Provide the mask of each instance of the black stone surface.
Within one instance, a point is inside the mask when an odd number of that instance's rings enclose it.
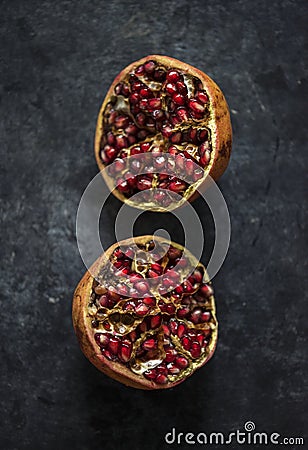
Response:
[[[163,436],[174,427],[177,432],[229,432],[243,429],[244,423],[250,420],[256,424],[256,431],[278,432],[283,436],[304,436],[308,428],[304,406],[307,383],[306,349],[307,297],[306,266],[307,243],[304,239],[307,203],[304,196],[307,141],[305,126],[307,111],[307,59],[307,2],[290,0],[222,1],[173,0],[164,2],[136,1],[7,1],[1,1],[1,204],[1,336],[1,400],[0,445],[1,449],[153,449],[169,448]],[[214,281],[220,327],[220,340],[214,359],[186,382],[174,389],[162,392],[143,392],[124,387],[98,372],[81,354],[71,324],[71,300],[74,288],[85,271],[75,241],[75,216],[81,194],[97,170],[92,149],[96,118],[100,104],[114,76],[131,61],[152,53],[166,54],[185,61],[205,71],[218,82],[225,94],[231,110],[234,133],[233,153],[229,168],[219,183],[228,204],[232,223],[232,239],[227,259]],[[114,242],[114,222],[120,203],[112,197],[107,206],[103,234],[106,247]],[[204,206],[199,199],[194,205],[203,222],[207,219]],[[151,227],[153,218],[145,216],[141,230]],[[228,448],[257,448],[252,445],[234,444]],[[166,225],[167,219],[156,216],[155,223]],[[177,229],[174,225],[172,237],[177,238]],[[194,447],[184,443],[179,448]]]

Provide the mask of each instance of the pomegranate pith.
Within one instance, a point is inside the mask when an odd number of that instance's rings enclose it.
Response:
[[[230,156],[232,135],[228,106],[220,89],[206,74],[187,64],[167,56],[153,55],[144,58],[128,66],[116,77],[107,94],[100,111],[96,128],[95,147],[96,160],[100,169],[110,166],[110,171],[102,173],[108,186],[119,199],[139,208],[156,210],[173,209],[187,200],[193,200],[199,190],[205,187],[205,180],[208,174],[215,179],[219,178],[226,168]],[[149,168],[146,161],[140,164],[135,176],[130,183],[123,183],[127,173],[132,171],[131,162],[127,164],[122,161],[128,157],[132,158],[141,153],[161,153],[184,156],[184,161],[177,176],[167,176],[161,185],[160,175],[168,163],[167,160],[159,165],[154,166],[151,179],[144,179],[144,174]],[[167,191],[153,202],[145,192],[135,200],[134,194],[158,187]],[[175,202],[173,195],[169,196],[168,191],[175,192],[184,200]],[[184,183],[183,176],[188,173],[192,176],[190,182]],[[116,161],[116,168],[112,163]]]
[[[212,286],[207,281],[207,275],[204,266],[194,258],[192,254],[178,244],[174,243],[168,244],[161,238],[150,236],[142,236],[117,243],[108,249],[85,275],[76,289],[73,304],[73,321],[76,333],[83,352],[98,369],[115,379],[127,385],[143,389],[157,389],[173,387],[182,382],[210,359],[215,349],[217,338],[217,324]],[[154,272],[158,277],[153,277]]]

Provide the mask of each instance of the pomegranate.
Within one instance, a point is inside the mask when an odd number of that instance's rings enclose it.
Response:
[[[174,199],[168,196],[168,191],[178,193],[183,200],[192,200],[198,195],[196,191],[205,189],[205,180],[208,174],[216,181],[226,169],[230,155],[232,140],[232,135],[229,110],[222,92],[211,78],[196,68],[170,57],[158,55],[151,55],[129,65],[116,77],[109,90],[101,107],[98,117],[95,140],[95,154],[100,171],[108,165],[110,170],[102,172],[107,185],[119,199],[135,207],[154,210],[173,209],[181,204],[174,204]],[[191,170],[191,181],[185,181],[178,174],[165,176],[162,172],[168,162],[161,157],[161,153],[174,155],[175,166],[183,175]],[[144,192],[144,198],[133,198],[135,194],[153,188],[162,188],[165,192],[159,191],[159,206],[155,203],[151,205]],[[154,159],[153,172],[140,161],[136,162],[134,156],[150,152]],[[142,173],[144,167],[149,174]]]
[[[163,238],[148,236],[140,236],[118,242],[109,248],[93,265],[85,274],[77,286],[73,301],[73,325],[82,350],[87,358],[101,371],[126,385],[142,389],[160,389],[173,387],[182,382],[210,359],[214,352],[217,340],[217,324],[212,286],[208,279],[205,268],[187,249],[176,243],[166,243]]]

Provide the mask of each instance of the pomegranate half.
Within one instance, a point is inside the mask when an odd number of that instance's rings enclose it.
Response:
[[[224,95],[214,81],[202,71],[185,63],[170,57],[158,55],[149,55],[127,66],[114,80],[101,107],[98,117],[95,140],[95,156],[100,170],[110,166],[108,171],[101,172],[109,188],[116,197],[134,207],[159,211],[176,208],[187,200],[191,201],[198,195],[196,191],[205,189],[205,180],[208,174],[216,181],[226,169],[230,156],[232,141],[232,134],[229,111]],[[189,172],[191,182],[184,181],[178,173],[164,176],[163,171],[165,162],[161,158],[161,153],[173,155],[174,159],[169,163],[183,175]],[[139,161],[135,162],[133,156],[151,152],[153,158],[151,170]],[[151,201],[146,191],[152,188],[160,188],[166,191],[157,193],[156,202]],[[168,195],[168,191],[174,192],[180,195],[180,199],[175,205],[173,196]],[[141,197],[134,198],[134,194],[144,191]]]
[[[98,369],[114,379],[126,385],[142,389],[161,389],[174,387],[191,375],[211,358],[215,350],[217,339],[217,324],[213,291],[204,266],[186,249],[177,243],[167,243],[163,238],[150,236],[140,236],[118,242],[110,247],[93,265],[85,274],[77,286],[73,301],[73,324],[79,343],[84,354]]]

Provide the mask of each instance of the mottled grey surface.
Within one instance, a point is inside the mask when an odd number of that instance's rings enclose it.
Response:
[[[222,1],[173,0],[168,2],[132,1],[8,1],[1,1],[1,219],[1,375],[1,449],[144,449],[165,449],[164,436],[174,426],[178,432],[234,431],[249,420],[255,421],[258,431],[278,432],[283,436],[303,436],[308,427],[304,412],[305,385],[307,381],[305,334],[307,307],[306,259],[304,182],[307,147],[307,135],[304,122],[307,115],[307,32],[307,8],[304,1]],[[145,392],[126,388],[99,373],[81,354],[72,330],[70,313],[72,293],[84,270],[77,248],[74,234],[76,209],[82,192],[97,171],[92,149],[97,112],[108,87],[116,74],[130,62],[151,53],[167,54],[192,64],[205,71],[219,83],[230,105],[234,132],[233,153],[229,168],[219,183],[228,203],[232,222],[232,240],[227,259],[215,282],[220,331],[220,339],[215,357],[209,364],[180,386],[167,392]],[[113,198],[108,202],[104,223],[104,243],[108,245],[114,242],[113,225],[120,203]],[[203,203],[199,200],[194,205],[202,220],[206,220]],[[145,218],[141,229],[151,228],[153,219]],[[167,223],[166,219],[156,216],[155,223]],[[174,225],[173,238],[179,235]]]

